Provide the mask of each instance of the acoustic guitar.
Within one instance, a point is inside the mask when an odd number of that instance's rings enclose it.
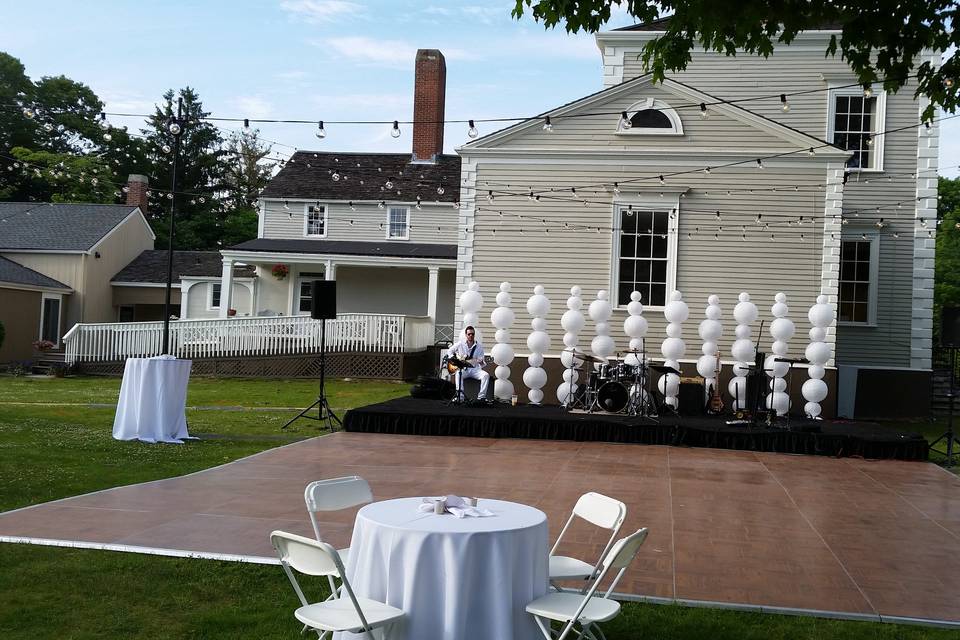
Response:
[[[449,374],[453,375],[461,369],[469,368],[477,366],[482,366],[482,361],[479,359],[461,359],[455,356],[449,356],[446,363],[446,367]]]

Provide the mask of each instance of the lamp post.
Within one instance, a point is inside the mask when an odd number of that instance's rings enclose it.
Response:
[[[165,291],[163,337],[162,353],[171,356],[169,346],[170,312],[173,271],[176,199],[178,160],[181,136],[185,123],[182,118],[183,98],[178,98],[177,114],[176,118],[171,118],[167,125],[168,131],[173,137],[171,184],[171,197],[168,244],[167,261],[167,275]]]

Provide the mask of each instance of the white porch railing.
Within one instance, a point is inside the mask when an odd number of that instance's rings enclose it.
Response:
[[[195,358],[318,353],[320,349],[321,321],[305,316],[280,316],[218,319],[178,320],[170,321],[170,351],[180,357]],[[412,352],[422,350],[434,343],[434,325],[429,317],[377,314],[347,313],[327,321],[326,332],[327,353],[356,351],[382,353]],[[76,324],[64,337],[66,362],[123,360],[128,357],[149,357],[162,353],[163,323],[159,322]]]

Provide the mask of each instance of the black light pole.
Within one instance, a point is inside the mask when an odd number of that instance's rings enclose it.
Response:
[[[178,100],[176,119],[171,119],[168,124],[168,130],[173,136],[173,152],[171,183],[171,197],[167,263],[167,275],[165,292],[163,338],[162,353],[170,356],[169,341],[170,310],[173,269],[175,222],[177,175],[180,140],[183,128],[182,113],[183,100],[181,96]]]

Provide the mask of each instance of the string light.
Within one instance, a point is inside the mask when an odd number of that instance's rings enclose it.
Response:
[[[789,112],[790,106],[784,93],[780,94],[781,109],[784,113]]]
[[[401,134],[398,121],[394,119],[391,133],[392,138],[398,138]]]
[[[621,114],[620,127],[625,130],[629,130],[632,126],[631,122],[626,111],[622,111]]]
[[[488,202],[494,202],[495,198],[494,194],[492,190],[488,190],[487,198]]]
[[[356,211],[356,207],[352,201],[349,202],[349,207],[351,211]]]
[[[764,167],[764,166],[761,159],[758,158],[756,161],[756,165],[758,170],[762,170]]]
[[[705,166],[707,167],[704,167],[703,172],[708,175],[711,173],[711,169],[709,166]]]
[[[872,147],[873,145],[873,136],[869,133],[865,135],[865,143],[867,147]]]
[[[868,98],[872,97],[873,93],[872,88],[870,83],[867,83],[863,85],[863,97]]]
[[[244,118],[243,121],[243,128],[244,132],[249,132],[250,130],[250,122],[248,118]]]
[[[665,184],[665,180],[663,175],[660,175],[658,176],[660,185],[664,185]]]
[[[550,116],[546,116],[544,122],[542,129],[545,131],[553,133],[553,127]]]
[[[385,208],[385,201],[381,200],[378,203],[378,209],[382,209],[381,210]],[[381,228],[382,230],[382,226],[381,224]]]
[[[442,184],[436,188],[438,189],[436,190],[438,195],[442,195],[445,193],[445,189],[443,185]]]
[[[613,185],[613,194],[618,197],[621,193],[618,182],[614,182]]]
[[[471,138],[476,138],[479,133],[475,125],[474,120],[470,119],[468,125],[468,136]]]
[[[327,136],[324,125],[324,121],[320,120],[318,123],[318,128],[315,134],[318,139],[323,139]]]
[[[700,112],[700,116],[705,119],[709,117],[709,114],[705,103],[701,102],[699,106]]]
[[[812,157],[813,156],[815,155],[815,151],[813,147],[810,147],[807,152],[807,155]]]

